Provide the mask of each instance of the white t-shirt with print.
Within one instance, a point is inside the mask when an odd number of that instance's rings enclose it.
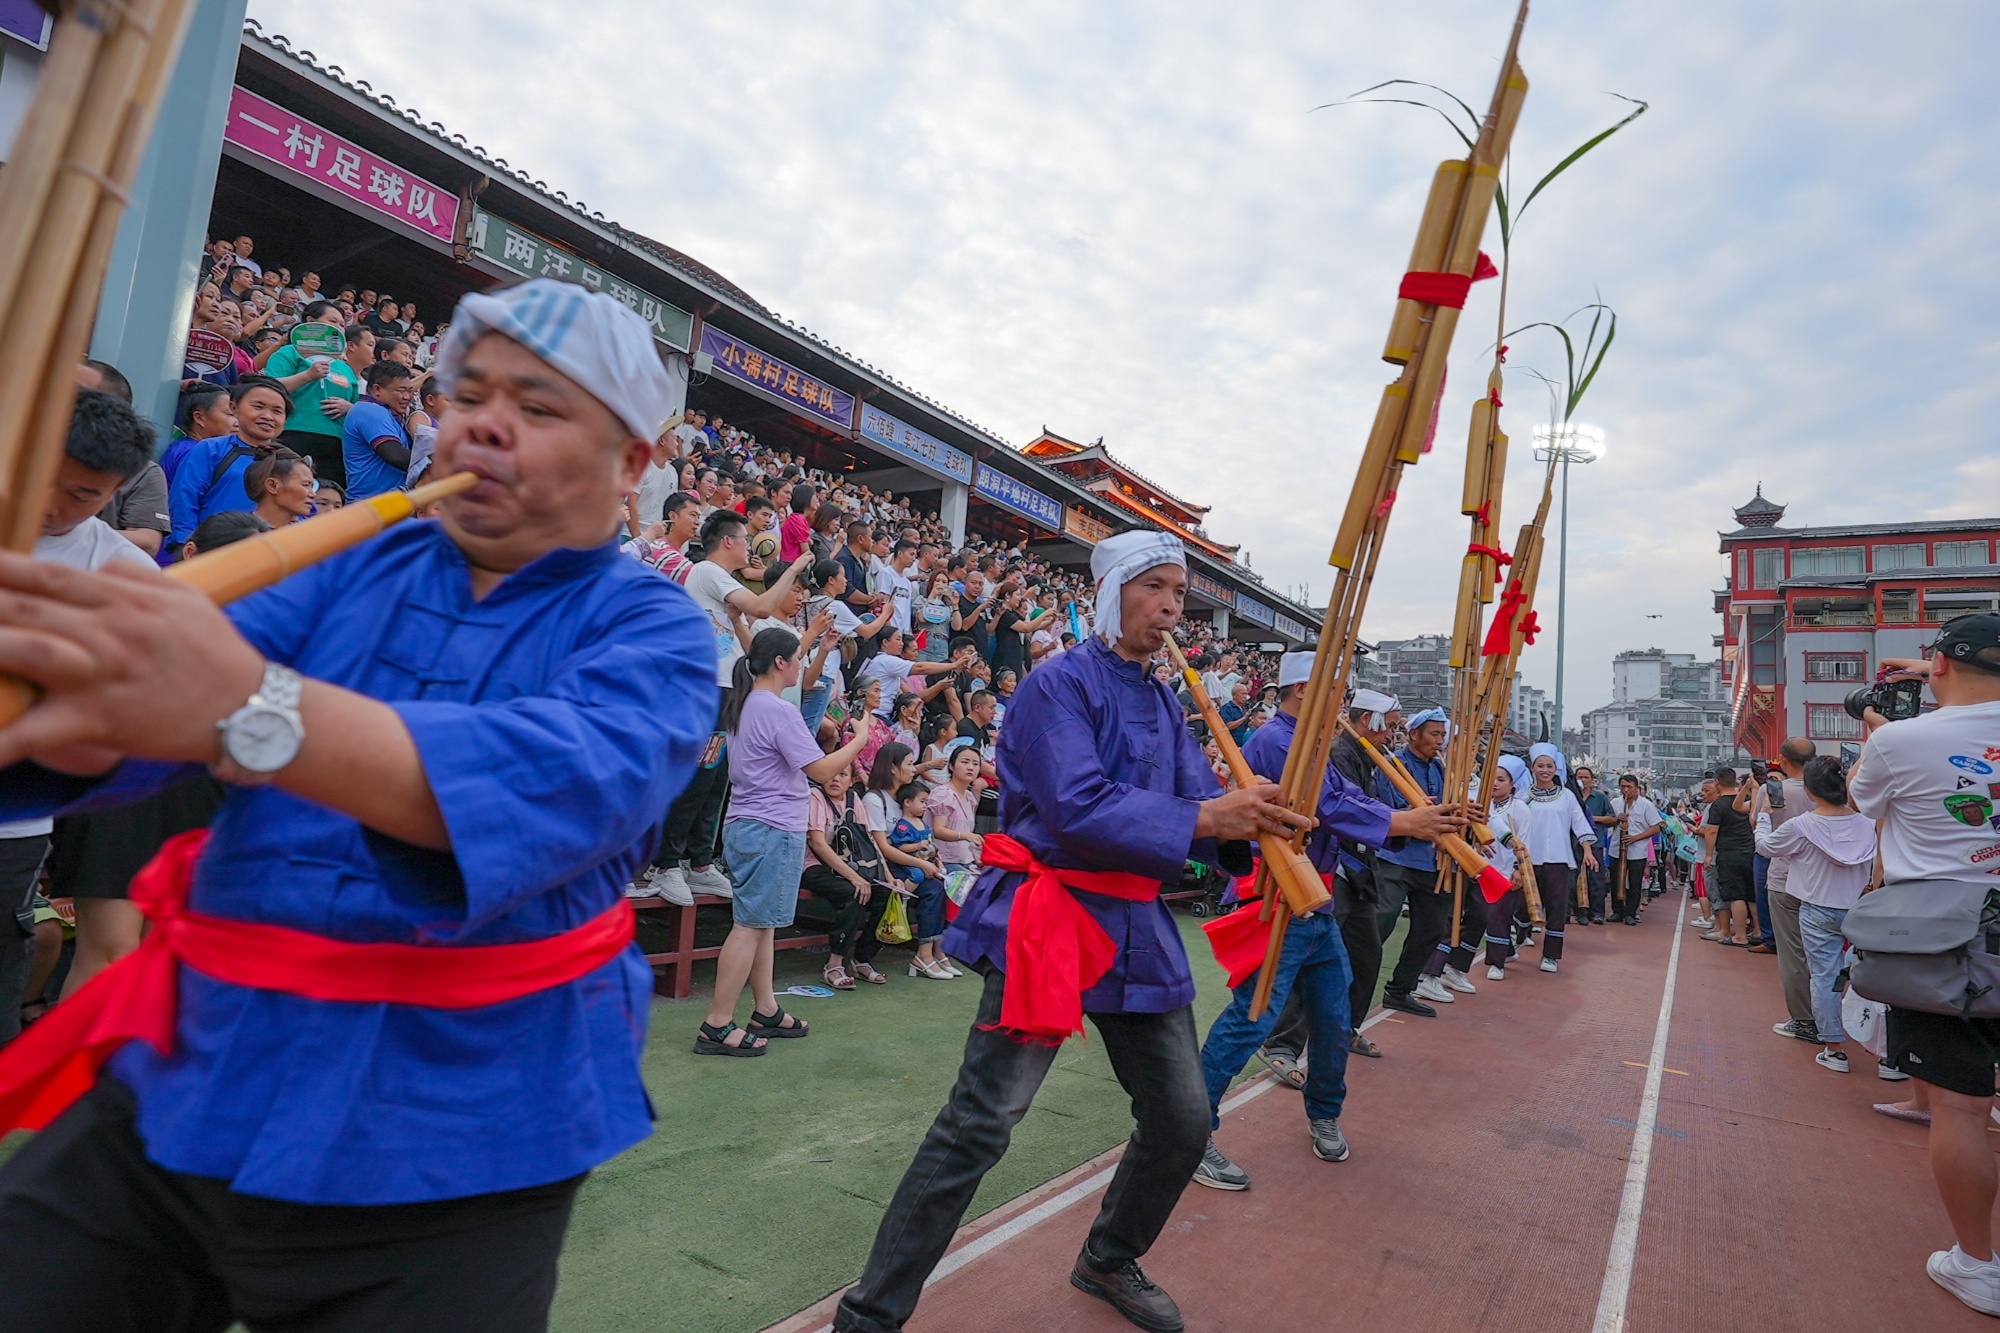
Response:
[[[671,461],[663,466],[649,463],[640,479],[633,507],[633,515],[642,526],[662,521],[664,503],[678,487],[678,469]]]
[[[1851,803],[1862,815],[1881,820],[1880,851],[1885,883],[1930,879],[1971,881],[1985,875],[2000,876],[2000,702],[1940,708],[1928,714],[1883,725],[1870,736],[1849,782]]]
[[[733,625],[732,615],[726,604],[729,594],[744,592],[743,587],[735,578],[711,561],[703,560],[690,571],[684,586],[706,613],[711,622],[718,661],[718,683],[726,687],[731,684],[734,664],[744,653]]]

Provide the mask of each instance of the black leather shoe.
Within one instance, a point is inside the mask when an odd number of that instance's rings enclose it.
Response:
[[[1171,1297],[1148,1279],[1134,1260],[1108,1271],[1100,1271],[1091,1265],[1086,1255],[1080,1254],[1069,1278],[1073,1286],[1108,1303],[1131,1323],[1152,1333],[1183,1333],[1184,1320]]]
[[[1426,1002],[1417,999],[1412,995],[1398,995],[1385,992],[1382,1002],[1384,1008],[1397,1010],[1419,1016],[1434,1017],[1437,1013],[1436,1009]]]

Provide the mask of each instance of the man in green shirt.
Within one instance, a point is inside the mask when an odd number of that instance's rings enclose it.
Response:
[[[311,460],[315,477],[345,486],[345,474],[341,436],[346,409],[358,398],[362,371],[373,358],[373,334],[348,330],[345,356],[320,364],[289,344],[278,349],[267,362],[265,373],[283,384],[292,398],[292,409],[278,442]],[[331,301],[317,301],[304,310],[301,323],[338,323],[339,308]]]

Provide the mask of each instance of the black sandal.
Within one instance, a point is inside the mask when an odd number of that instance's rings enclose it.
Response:
[[[772,1014],[768,1015],[753,1012],[747,1029],[753,1037],[774,1038],[802,1038],[808,1035],[809,1027],[807,1021],[788,1014],[781,1005]]]
[[[768,1044],[754,1032],[746,1032],[739,1043],[731,1044],[725,1039],[738,1029],[733,1022],[718,1027],[704,1021],[699,1027],[693,1050],[696,1055],[715,1055],[735,1057],[760,1057],[766,1054]]]

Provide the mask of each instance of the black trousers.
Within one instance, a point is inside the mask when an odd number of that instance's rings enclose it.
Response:
[[[1476,881],[1467,879],[1459,896],[1459,942],[1455,947],[1449,944],[1449,928],[1430,961],[1424,965],[1424,975],[1439,976],[1447,965],[1462,973],[1469,971],[1478,955],[1488,920],[1488,905]]]
[[[1425,966],[1441,942],[1448,940],[1453,909],[1453,896],[1436,892],[1436,871],[1417,869],[1378,859],[1375,872],[1383,893],[1377,912],[1378,935],[1384,944],[1393,932],[1400,907],[1406,903],[1409,908],[1409,925],[1397,963],[1384,992],[1405,997],[1413,993]]]
[[[1616,917],[1636,916],[1644,903],[1646,879],[1650,866],[1644,859],[1613,861],[1612,910]]]
[[[662,831],[660,846],[652,864],[664,868],[683,866],[704,868],[714,864],[719,848],[718,835],[729,786],[727,761],[706,769],[696,768],[687,786],[669,809]]]
[[[1538,890],[1543,903],[1545,919],[1543,958],[1550,961],[1561,961],[1567,924],[1571,918],[1588,910],[1577,905],[1577,868],[1561,863],[1541,863],[1534,866]]]
[[[20,1010],[25,1000],[25,989],[33,951],[32,909],[30,905],[51,840],[47,833],[25,837],[0,839],[0,1046],[10,1041],[20,1034]]]
[[[1059,1051],[1053,1046],[1021,1043],[982,1028],[999,1022],[1005,974],[990,970],[956,1083],[889,1204],[862,1276],[841,1301],[833,1326],[844,1333],[898,1333],[917,1306],[924,1283],[942,1256],[986,1172],[999,1161]],[[1089,1014],[1121,1085],[1130,1096],[1137,1125],[1084,1246],[1092,1267],[1109,1270],[1141,1256],[1153,1245],[1198,1164],[1209,1135],[1210,1114],[1191,1005],[1167,1013]]]
[[[869,902],[862,904],[853,885],[838,873],[822,865],[805,866],[801,879],[802,887],[835,908],[835,919],[829,935],[829,957],[859,964],[871,962],[882,946],[876,933],[892,892],[878,885],[872,889]]]
[[[255,1333],[535,1333],[545,1330],[557,1279],[557,1260],[581,1176],[534,1188],[434,1202],[369,1207],[304,1205],[237,1194],[220,1179],[172,1173],[148,1161],[134,1127],[130,1089],[108,1076],[0,1168],[0,1329],[66,1333],[220,1333],[239,1320]]]
[[[1355,872],[1344,870],[1334,882],[1334,914],[1348,953],[1353,975],[1349,996],[1350,1026],[1357,1031],[1372,1007],[1383,959],[1383,941],[1378,929],[1376,914],[1376,885],[1372,868]],[[1308,1019],[1300,988],[1294,988],[1262,1049],[1270,1053],[1290,1055],[1295,1060],[1304,1055],[1308,1046]]]

